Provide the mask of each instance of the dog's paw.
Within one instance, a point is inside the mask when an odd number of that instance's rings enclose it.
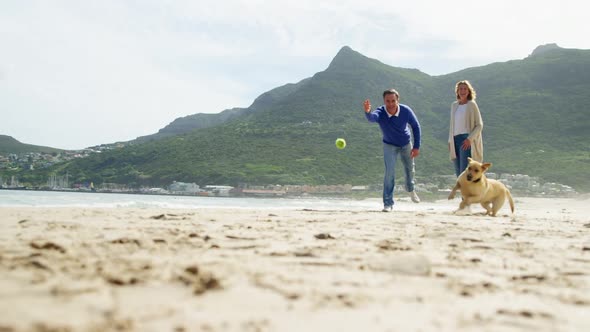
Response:
[[[455,194],[454,193],[451,193],[450,195],[449,193],[448,200],[451,200],[455,198]]]

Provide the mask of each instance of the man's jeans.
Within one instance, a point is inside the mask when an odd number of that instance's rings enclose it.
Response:
[[[471,156],[471,146],[468,150],[463,150],[461,146],[462,146],[463,141],[468,138],[468,134],[462,134],[454,136],[454,144],[456,156],[453,160],[455,168],[455,172],[457,177],[467,168],[468,162],[467,158]]]
[[[383,143],[385,170],[383,190],[383,200],[384,206],[391,206],[394,204],[393,195],[395,184],[395,166],[398,155],[399,155],[403,164],[404,168],[406,184],[406,190],[410,192],[414,191],[414,174],[415,172],[414,161],[411,157],[412,144],[410,143],[403,147],[399,147],[389,144]]]

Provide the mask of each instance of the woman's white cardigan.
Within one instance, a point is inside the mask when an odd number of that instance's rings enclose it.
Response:
[[[466,126],[470,131],[468,137],[471,143],[471,158],[479,162],[483,162],[483,142],[482,137],[483,121],[477,104],[473,99],[467,102],[467,107],[465,115],[466,122]],[[453,135],[454,131],[454,114],[459,105],[457,100],[451,106],[450,127],[449,135],[450,157],[451,160],[456,159],[456,152],[455,152]]]

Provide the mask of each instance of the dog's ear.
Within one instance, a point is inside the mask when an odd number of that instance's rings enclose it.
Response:
[[[472,162],[474,160],[470,157],[466,158],[468,159],[468,163]]]
[[[492,166],[492,163],[483,163],[482,166],[483,170],[486,171]]]

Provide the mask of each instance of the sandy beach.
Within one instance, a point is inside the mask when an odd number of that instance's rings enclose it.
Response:
[[[590,331],[590,199],[516,198],[516,214],[511,217],[506,206],[496,218],[480,215],[458,216],[451,213],[458,205],[458,200],[415,204],[400,200],[392,213],[381,213],[378,199],[373,210],[267,209],[205,208],[201,209],[55,208],[0,208],[0,331],[485,331]],[[479,207],[473,207],[473,213],[484,211]]]

